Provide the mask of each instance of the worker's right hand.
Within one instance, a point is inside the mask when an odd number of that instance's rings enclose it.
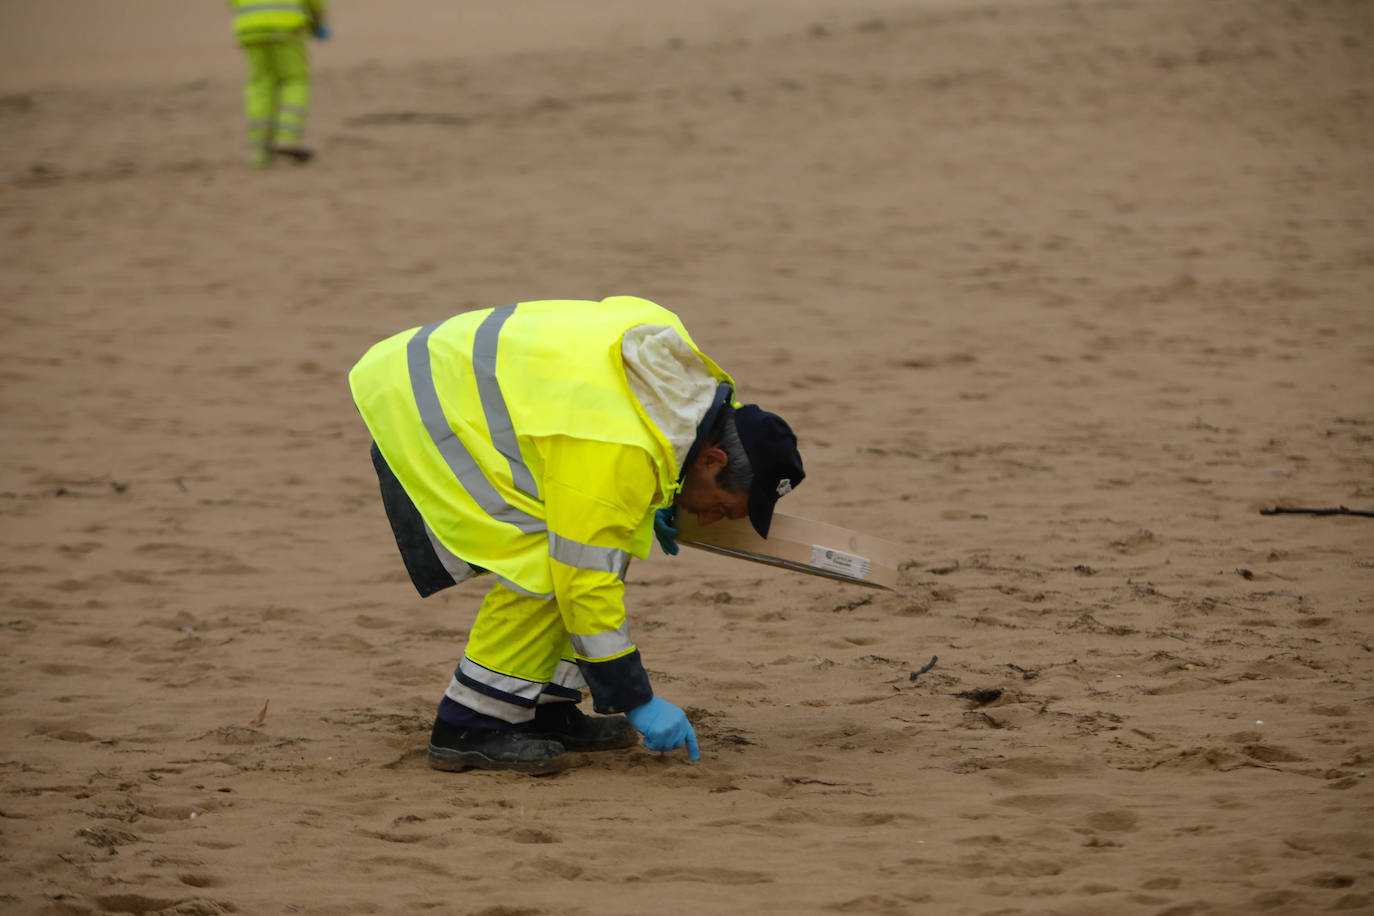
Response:
[[[675,527],[675,507],[669,506],[656,510],[654,517],[654,530],[661,548],[666,555],[676,555],[680,551],[676,541],[680,531]]]
[[[329,39],[332,34],[330,27],[324,24],[319,24],[314,27],[312,35],[318,40],[324,41]]]
[[[680,708],[656,696],[647,703],[627,712],[627,716],[632,726],[643,735],[645,746],[652,750],[670,751],[685,745],[691,761],[699,760],[699,749],[695,732],[685,714]]]

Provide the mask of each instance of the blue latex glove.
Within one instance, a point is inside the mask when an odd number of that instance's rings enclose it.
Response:
[[[699,749],[695,732],[685,714],[680,708],[656,696],[647,703],[629,711],[627,716],[632,726],[644,736],[644,745],[652,750],[671,751],[685,744],[691,761],[699,760]]]
[[[323,41],[328,40],[332,34],[330,27],[327,25],[322,24],[315,26],[312,33],[316,39]]]
[[[679,553],[679,548],[676,542],[679,532],[675,525],[675,507],[670,506],[656,510],[654,517],[654,530],[661,548],[666,555],[675,555]]]

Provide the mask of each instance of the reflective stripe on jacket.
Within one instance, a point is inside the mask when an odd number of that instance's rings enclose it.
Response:
[[[672,447],[628,386],[620,345],[627,330],[645,324],[670,326],[692,348],[712,377],[729,382],[729,377],[697,349],[676,315],[649,301],[632,297],[616,297],[599,302],[564,300],[532,302],[464,314],[390,337],[371,348],[349,374],[353,396],[377,446],[437,539],[454,554],[530,594],[555,596],[578,657],[595,662],[634,652],[625,623],[623,576],[631,556],[645,558],[652,540],[652,508],[669,503],[677,489],[678,466]]]
[[[234,15],[233,28],[235,36],[241,40],[250,39],[255,36],[296,33],[323,21],[324,11],[324,0],[230,0]]]

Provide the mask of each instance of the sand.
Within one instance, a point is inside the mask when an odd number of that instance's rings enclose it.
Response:
[[[1374,5],[1364,2],[664,2],[336,4],[334,41],[315,47],[314,165],[251,171],[241,155],[240,62],[216,2],[0,4],[0,624],[0,911],[27,914],[888,914],[1285,914],[1374,913],[1374,518],[1260,514],[1271,506],[1374,508]],[[483,589],[475,583],[420,601],[394,553],[345,373],[375,339],[467,309],[543,297],[594,298],[626,292],[673,307],[706,351],[798,430],[809,475],[786,511],[897,540],[906,556],[897,590],[884,592],[695,552],[633,564],[628,576],[631,625],[658,691],[693,715],[703,758],[635,749],[593,756],[555,777],[430,771],[422,747]]]

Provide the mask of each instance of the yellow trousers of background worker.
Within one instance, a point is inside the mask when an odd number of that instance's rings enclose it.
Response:
[[[254,164],[265,165],[269,163],[275,149],[299,147],[310,102],[310,77],[305,38],[303,33],[297,36],[242,45],[248,63],[249,75],[244,90],[244,102],[248,125],[250,152]]]

